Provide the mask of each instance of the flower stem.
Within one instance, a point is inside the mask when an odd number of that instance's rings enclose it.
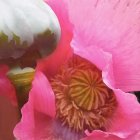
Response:
[[[34,77],[35,71],[33,68],[29,68],[29,67],[22,69],[19,67],[15,67],[17,68],[12,68],[7,74],[7,75],[9,78],[11,82],[14,86],[16,90],[17,102],[18,100],[19,109],[23,108],[22,107],[28,100],[29,91],[30,91],[32,83]]]

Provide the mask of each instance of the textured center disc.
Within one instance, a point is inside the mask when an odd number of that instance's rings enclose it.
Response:
[[[105,104],[106,97],[107,99],[108,97],[108,92],[106,87],[102,80],[102,78],[97,71],[93,71],[90,69],[86,70],[76,70],[73,74],[70,81],[70,89],[68,93],[70,97],[75,103],[76,105],[82,109],[89,110],[96,109]]]
[[[106,129],[110,120],[114,113],[117,106],[117,102],[114,94],[112,90],[107,87],[104,83],[102,79],[102,75],[100,70],[94,65],[86,60],[78,56],[74,56],[69,60],[67,64],[63,65],[53,79],[51,79],[51,83],[56,99],[56,118],[60,120],[62,123],[62,125],[66,125],[73,130],[78,132],[80,131],[84,132],[83,131],[87,129],[89,130],[102,129]]]

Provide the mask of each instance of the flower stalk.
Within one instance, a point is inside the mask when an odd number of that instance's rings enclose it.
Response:
[[[30,89],[31,89],[32,81],[34,77],[35,72],[36,71],[32,68],[27,67],[29,68],[20,69],[19,67],[15,68],[14,68],[9,71],[7,75],[11,82],[14,86],[16,90],[16,94],[19,107],[19,109],[21,109],[23,105],[27,102]]]

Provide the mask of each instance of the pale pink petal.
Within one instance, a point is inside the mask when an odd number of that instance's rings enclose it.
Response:
[[[113,89],[113,90],[116,96],[118,103],[118,107],[114,116],[113,120],[112,120],[113,122],[111,126],[108,131],[113,133],[120,137],[129,137],[130,134],[132,138],[133,133],[140,131],[140,104],[139,104],[135,95],[128,93],[126,93],[118,89],[113,88],[112,80],[113,82],[114,80],[112,68],[112,61],[110,61],[103,70],[103,80],[109,88]],[[133,140],[134,136],[132,139]],[[129,126],[131,127],[128,127]]]
[[[135,95],[129,93],[125,93],[120,90],[114,90],[118,103],[118,107],[116,111],[116,112],[112,121],[115,122],[110,126],[112,127],[108,130],[112,132],[117,132],[124,136],[130,135],[131,133],[135,132],[140,131],[140,105],[137,101],[137,97],[136,99]],[[128,127],[129,126],[131,127]]]
[[[100,140],[139,140],[140,138],[140,132],[132,133],[134,134],[130,135],[126,138],[117,136],[117,134],[113,133],[104,132],[99,130],[95,130],[94,132],[90,133],[87,132],[88,137],[87,137],[81,140],[95,140],[93,139]]]
[[[82,48],[82,44],[80,44],[81,47],[76,47],[80,45],[76,42],[73,41],[73,44],[75,47],[73,47],[75,53],[85,58],[98,66],[103,72],[103,79],[107,86],[111,88],[114,92],[116,96],[118,103],[118,107],[112,121],[111,128],[107,131],[118,133],[122,135],[123,137],[127,137],[133,133],[134,132],[138,132],[136,131],[140,130],[140,104],[139,104],[135,95],[129,93],[125,93],[122,91],[113,87],[114,85],[114,74],[113,72],[111,55],[107,54],[109,53],[104,53],[103,51],[98,48],[95,47],[94,50],[90,46],[85,49],[84,47]],[[128,127],[129,124],[132,127]],[[131,103],[131,107],[130,105]]]
[[[17,105],[17,102],[15,90],[14,86],[12,85],[10,81],[6,75],[6,74],[8,71],[8,67],[5,65],[0,65],[0,97],[2,95],[3,96],[7,96],[5,97],[9,98],[9,100],[14,104],[12,105]]]
[[[47,3],[50,5],[57,16],[60,23],[61,29],[61,36],[60,41],[58,45],[56,50],[55,50],[53,54],[48,57],[47,58],[40,61],[38,63],[37,69],[42,71],[47,74],[47,77],[49,77],[55,74],[58,69],[72,54],[72,49],[70,47],[70,43],[72,39],[72,26],[69,21],[68,16],[68,12],[65,3],[64,4],[63,0],[46,0],[46,4]]]
[[[124,1],[116,0],[89,0],[87,3],[87,0],[69,0],[71,1],[64,0],[68,5],[70,19],[74,26],[75,32],[79,38],[82,43],[86,46],[91,46],[94,51],[94,46],[97,47],[102,48],[106,51],[113,53],[113,65],[114,73],[115,77],[116,87],[124,90],[125,91],[129,91],[140,90],[140,60],[139,62],[140,56],[140,31],[139,33],[140,28],[139,24],[140,20],[139,16],[140,8],[140,4],[139,0],[122,0]]]
[[[111,54],[105,52],[101,49],[97,47],[94,47],[94,50],[92,45],[90,46],[85,46],[85,44],[81,44],[83,43],[79,41],[81,40],[78,40],[79,36],[75,36],[73,39],[72,43],[72,47],[74,51],[74,54],[76,54],[88,60],[94,64],[101,70],[103,70],[110,61],[112,58]]]
[[[106,84],[109,84],[110,87],[114,87],[115,85],[114,80],[115,82],[114,77],[114,72],[112,66],[112,55],[109,53],[105,52],[101,49],[95,46],[89,46],[85,46],[84,42],[83,42],[79,39],[80,35],[78,36],[74,34],[73,40],[71,44],[74,52],[74,54],[76,54],[88,60],[94,64],[101,70],[103,71],[103,73],[104,77],[107,77],[103,79],[107,80],[106,81]],[[94,49],[92,48],[94,47]]]
[[[92,49],[92,46],[84,46],[83,42],[81,42],[78,40],[78,36],[75,36],[72,43],[74,51],[74,53],[75,53],[86,59],[90,61],[101,69],[103,73],[103,79],[107,86],[111,88],[114,92],[116,96],[118,102],[118,106],[115,114],[113,118],[112,123],[109,129],[108,130],[109,132],[120,133],[118,134],[124,137],[127,137],[133,133],[139,131],[140,129],[140,104],[139,104],[135,95],[128,93],[126,93],[118,89],[115,89],[114,86],[114,73],[112,65],[112,58],[111,54],[107,53],[106,53],[99,48],[98,47],[94,47],[94,49]],[[129,124],[132,127],[128,127]],[[130,105],[131,103],[131,107]]]
[[[29,100],[24,106],[22,109],[22,117],[21,121],[16,127],[14,131],[14,135],[21,140],[29,140],[33,139],[34,140],[36,137],[36,140],[40,140],[40,138],[46,136],[48,131],[48,128],[46,127],[50,127],[50,120],[52,119],[48,119],[49,117],[52,118],[55,116],[55,99],[54,94],[48,81],[44,75],[40,72],[37,72],[35,76],[35,78],[33,82],[32,88],[29,94]]]

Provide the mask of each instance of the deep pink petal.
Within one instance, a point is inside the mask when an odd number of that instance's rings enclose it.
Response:
[[[47,115],[51,117],[54,117],[55,115],[55,97],[51,87],[48,81],[44,75],[40,72],[37,72],[35,76],[35,78],[32,85],[32,88],[29,94],[29,103],[27,104],[31,104],[34,108],[34,109]]]
[[[40,138],[46,136],[47,134],[47,127],[49,127],[50,119],[48,119],[49,117],[53,118],[55,115],[55,99],[54,94],[47,79],[46,78],[41,72],[37,72],[35,76],[35,78],[33,82],[32,88],[29,94],[29,101],[26,103],[22,109],[22,117],[21,121],[16,127],[14,131],[14,133],[16,137],[21,139],[22,140],[29,140],[33,139],[40,140]]]
[[[0,75],[3,75],[7,73],[9,69],[7,65],[0,64]]]
[[[23,115],[20,123],[16,125],[15,130],[14,128],[14,133],[15,137],[20,139],[21,140],[38,140],[45,139],[48,135],[51,128],[50,128],[52,121],[52,120],[45,115],[41,113],[36,111],[36,110],[31,109],[31,107],[27,106],[26,106],[23,108]],[[24,115],[24,113],[25,113],[27,114]]]
[[[17,105],[17,103],[15,89],[6,75],[6,74],[8,71],[8,67],[5,65],[0,65],[0,96],[3,95],[1,96],[5,96],[10,99],[11,102],[15,105]]]
[[[140,90],[140,60],[139,62],[140,56],[140,31],[139,33],[140,28],[139,24],[140,20],[139,16],[140,6],[139,0],[122,0],[124,1],[116,0],[89,0],[88,2],[85,0],[77,0],[79,1],[71,0],[70,1],[64,0],[68,3],[70,19],[73,24],[75,29],[75,33],[79,36],[80,41],[87,46],[91,46],[94,51],[94,46],[102,48],[106,51],[111,52],[113,56],[113,66],[116,84],[116,87],[124,90],[125,91],[129,91]]]

